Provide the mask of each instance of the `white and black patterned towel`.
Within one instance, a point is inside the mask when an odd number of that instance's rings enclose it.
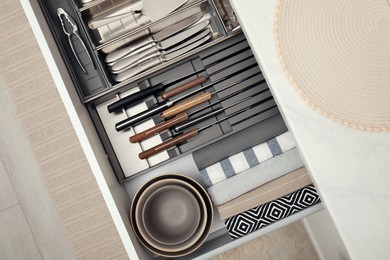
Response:
[[[225,180],[237,174],[255,166],[284,152],[296,147],[296,144],[292,134],[290,132],[286,132],[278,136],[263,143],[231,156],[200,171],[200,175],[204,181],[205,185],[209,187],[217,183]]]
[[[320,202],[320,198],[314,186],[315,185],[309,185],[297,191],[270,202],[251,209],[229,218],[225,220],[225,224],[232,239],[236,239],[253,232],[278,221],[294,214]]]

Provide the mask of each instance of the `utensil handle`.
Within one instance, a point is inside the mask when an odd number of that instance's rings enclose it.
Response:
[[[121,82],[135,76],[136,75],[150,68],[162,63],[163,61],[162,59],[158,57],[159,58],[154,58],[146,63],[140,64],[136,67],[129,69],[119,74],[118,74],[114,77],[115,81],[120,82]]]
[[[187,110],[188,109],[193,107],[206,101],[211,99],[211,94],[210,92],[206,92],[204,93],[196,96],[184,101],[177,104],[162,112],[161,117],[163,118],[167,118],[178,114]]]
[[[188,119],[188,114],[184,113],[182,113],[173,118],[156,125],[155,126],[144,131],[134,135],[129,138],[129,142],[134,143],[139,142],[148,138],[175,125]]]
[[[111,113],[118,110],[126,107],[133,104],[137,103],[145,98],[154,94],[157,92],[163,91],[164,87],[162,84],[158,84],[158,85],[151,87],[145,89],[125,97],[107,106],[108,112]]]
[[[174,129],[176,132],[180,132],[189,127],[192,126],[196,125],[196,124],[205,120],[213,117],[220,114],[224,111],[224,108],[219,108],[215,110],[205,114],[189,120],[189,121],[186,122],[175,127]]]
[[[162,98],[167,99],[182,92],[198,85],[206,81],[207,78],[205,76],[201,76],[196,79],[184,84],[174,88],[168,91],[165,91],[161,96]]]
[[[197,129],[193,129],[191,130],[171,139],[160,144],[140,153],[139,156],[140,159],[145,159],[149,157],[159,153],[167,149],[182,143],[190,139],[199,135],[199,133]]]
[[[164,103],[142,112],[135,115],[119,122],[115,125],[116,131],[118,131],[118,132],[136,124],[148,118],[165,110],[168,106],[168,105],[165,101]]]
[[[121,70],[126,67],[131,66],[129,65],[134,64],[142,58],[149,55],[154,52],[158,49],[154,46],[157,45],[152,41],[137,49],[133,49],[126,53],[121,57],[113,62],[109,63],[111,64],[111,70],[113,71],[117,71]],[[146,38],[149,39],[150,37]]]

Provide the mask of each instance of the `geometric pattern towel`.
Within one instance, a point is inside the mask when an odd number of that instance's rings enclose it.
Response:
[[[296,144],[292,134],[290,132],[286,132],[278,136],[263,143],[231,156],[200,171],[200,174],[206,186],[209,187],[217,183],[225,180],[237,174],[255,166],[284,152],[296,147]]]
[[[225,220],[225,224],[232,239],[236,239],[258,230],[307,208],[320,202],[320,198],[313,184],[275,200],[256,207],[234,216]]]

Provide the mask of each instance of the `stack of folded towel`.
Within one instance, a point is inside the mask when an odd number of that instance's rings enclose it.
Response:
[[[206,168],[201,170],[200,174],[217,209],[222,220],[223,219],[232,238],[237,238],[291,215],[310,206],[317,204],[320,200],[297,150],[295,140],[290,132],[285,132],[279,136],[229,157]]]

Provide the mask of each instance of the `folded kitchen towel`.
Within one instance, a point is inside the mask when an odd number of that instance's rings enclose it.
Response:
[[[320,198],[313,184],[308,186],[280,198],[254,208],[232,217],[225,220],[225,224],[232,239],[236,239],[265,227],[278,221],[281,220],[320,202]]]
[[[288,173],[285,175],[269,182],[257,188],[242,195],[235,199],[216,207],[219,213],[221,219],[226,219],[233,216],[243,212],[252,208],[269,202],[276,199],[284,196],[302,188],[312,183],[310,178],[305,167],[302,167],[298,169]]]
[[[294,148],[262,163],[231,177],[208,188],[208,192],[215,206],[220,205],[236,198],[264,184],[282,176],[292,171],[304,166],[300,156],[296,148]]]
[[[294,138],[290,132],[286,132],[265,142],[253,147],[231,156],[200,171],[200,174],[205,184],[209,187],[234,176],[237,174],[264,162],[286,151],[293,149],[296,145]]]

